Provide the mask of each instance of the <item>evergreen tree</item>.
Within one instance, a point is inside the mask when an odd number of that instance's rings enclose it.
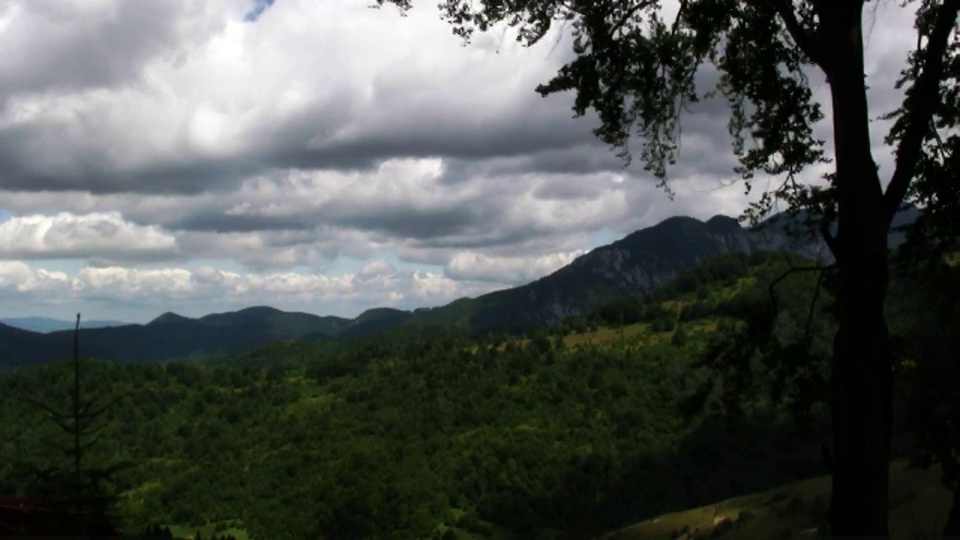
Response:
[[[114,529],[105,515],[116,497],[104,491],[104,485],[119,471],[130,466],[129,462],[119,462],[104,468],[91,467],[84,462],[87,451],[98,441],[95,436],[102,426],[97,423],[110,408],[129,394],[120,395],[99,406],[95,400],[85,400],[82,394],[81,365],[79,350],[79,335],[81,316],[78,312],[74,332],[73,385],[70,410],[64,412],[47,403],[30,396],[20,396],[20,399],[43,411],[48,419],[69,436],[70,444],[52,443],[63,457],[69,458],[70,466],[54,464],[39,465],[34,463],[22,462],[18,464],[37,480],[44,491],[44,505],[56,509],[59,516],[63,516],[66,522],[56,526],[57,530],[65,527],[69,533],[76,535],[110,535]]]

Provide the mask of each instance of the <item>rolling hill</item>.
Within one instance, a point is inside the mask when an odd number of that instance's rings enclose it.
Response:
[[[355,327],[361,331],[377,320],[377,315],[364,314],[356,319],[287,312],[273,308],[260,306],[233,312],[213,314],[195,319],[168,312],[161,315],[145,325],[134,324],[108,328],[80,329],[83,356],[109,360],[130,361],[184,359],[240,352],[271,342],[329,339]],[[0,370],[66,359],[72,354],[73,331],[69,330],[40,334],[0,325]]]

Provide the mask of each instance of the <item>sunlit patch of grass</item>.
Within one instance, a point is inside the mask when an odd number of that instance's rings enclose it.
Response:
[[[709,334],[717,331],[719,319],[705,319],[703,320],[699,320],[694,322],[687,327],[688,331],[692,333],[698,333]]]
[[[649,325],[645,323],[636,323],[619,328],[603,327],[599,327],[594,331],[569,334],[563,337],[564,346],[571,348],[615,342],[626,340],[634,341],[639,338],[646,338],[649,334]]]
[[[750,540],[758,538],[815,538],[825,519],[830,493],[831,480],[828,475],[798,482],[766,491],[725,500],[712,505],[662,515],[602,536],[601,540],[669,540],[680,537],[684,533],[696,533],[702,536],[734,540]],[[890,539],[936,538],[944,525],[952,498],[940,481],[940,471],[936,468],[925,471],[910,468],[904,461],[898,461],[891,465],[891,486]]]
[[[687,306],[696,303],[692,300],[679,299],[677,300],[669,300],[661,302],[661,306],[666,309],[679,313],[680,310]]]

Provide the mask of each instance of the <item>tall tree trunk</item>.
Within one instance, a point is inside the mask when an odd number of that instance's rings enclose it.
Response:
[[[948,518],[942,533],[943,538],[954,539],[960,539],[960,488],[953,490],[952,505],[949,513]]]
[[[861,7],[858,2],[836,2],[823,24],[832,55],[829,73],[832,101],[839,201],[838,212],[839,223],[836,241],[840,284],[839,299],[839,326],[834,343],[832,366],[832,430],[834,450],[830,532],[836,537],[855,536],[883,537],[888,535],[888,491],[892,428],[892,361],[888,332],[883,313],[888,277],[887,229],[882,190],[870,148],[868,111],[864,75]]]

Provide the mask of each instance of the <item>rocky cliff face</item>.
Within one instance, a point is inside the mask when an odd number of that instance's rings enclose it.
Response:
[[[744,228],[733,218],[717,216],[705,222],[690,218],[671,218],[653,227],[636,232],[612,244],[598,248],[582,256],[555,274],[574,273],[602,280],[624,292],[634,294],[644,294],[673,279],[682,271],[696,266],[707,260],[726,254],[737,252],[750,253],[756,251],[791,250],[813,259],[829,260],[829,252],[822,240],[793,239],[780,230],[767,228],[752,230]]]

